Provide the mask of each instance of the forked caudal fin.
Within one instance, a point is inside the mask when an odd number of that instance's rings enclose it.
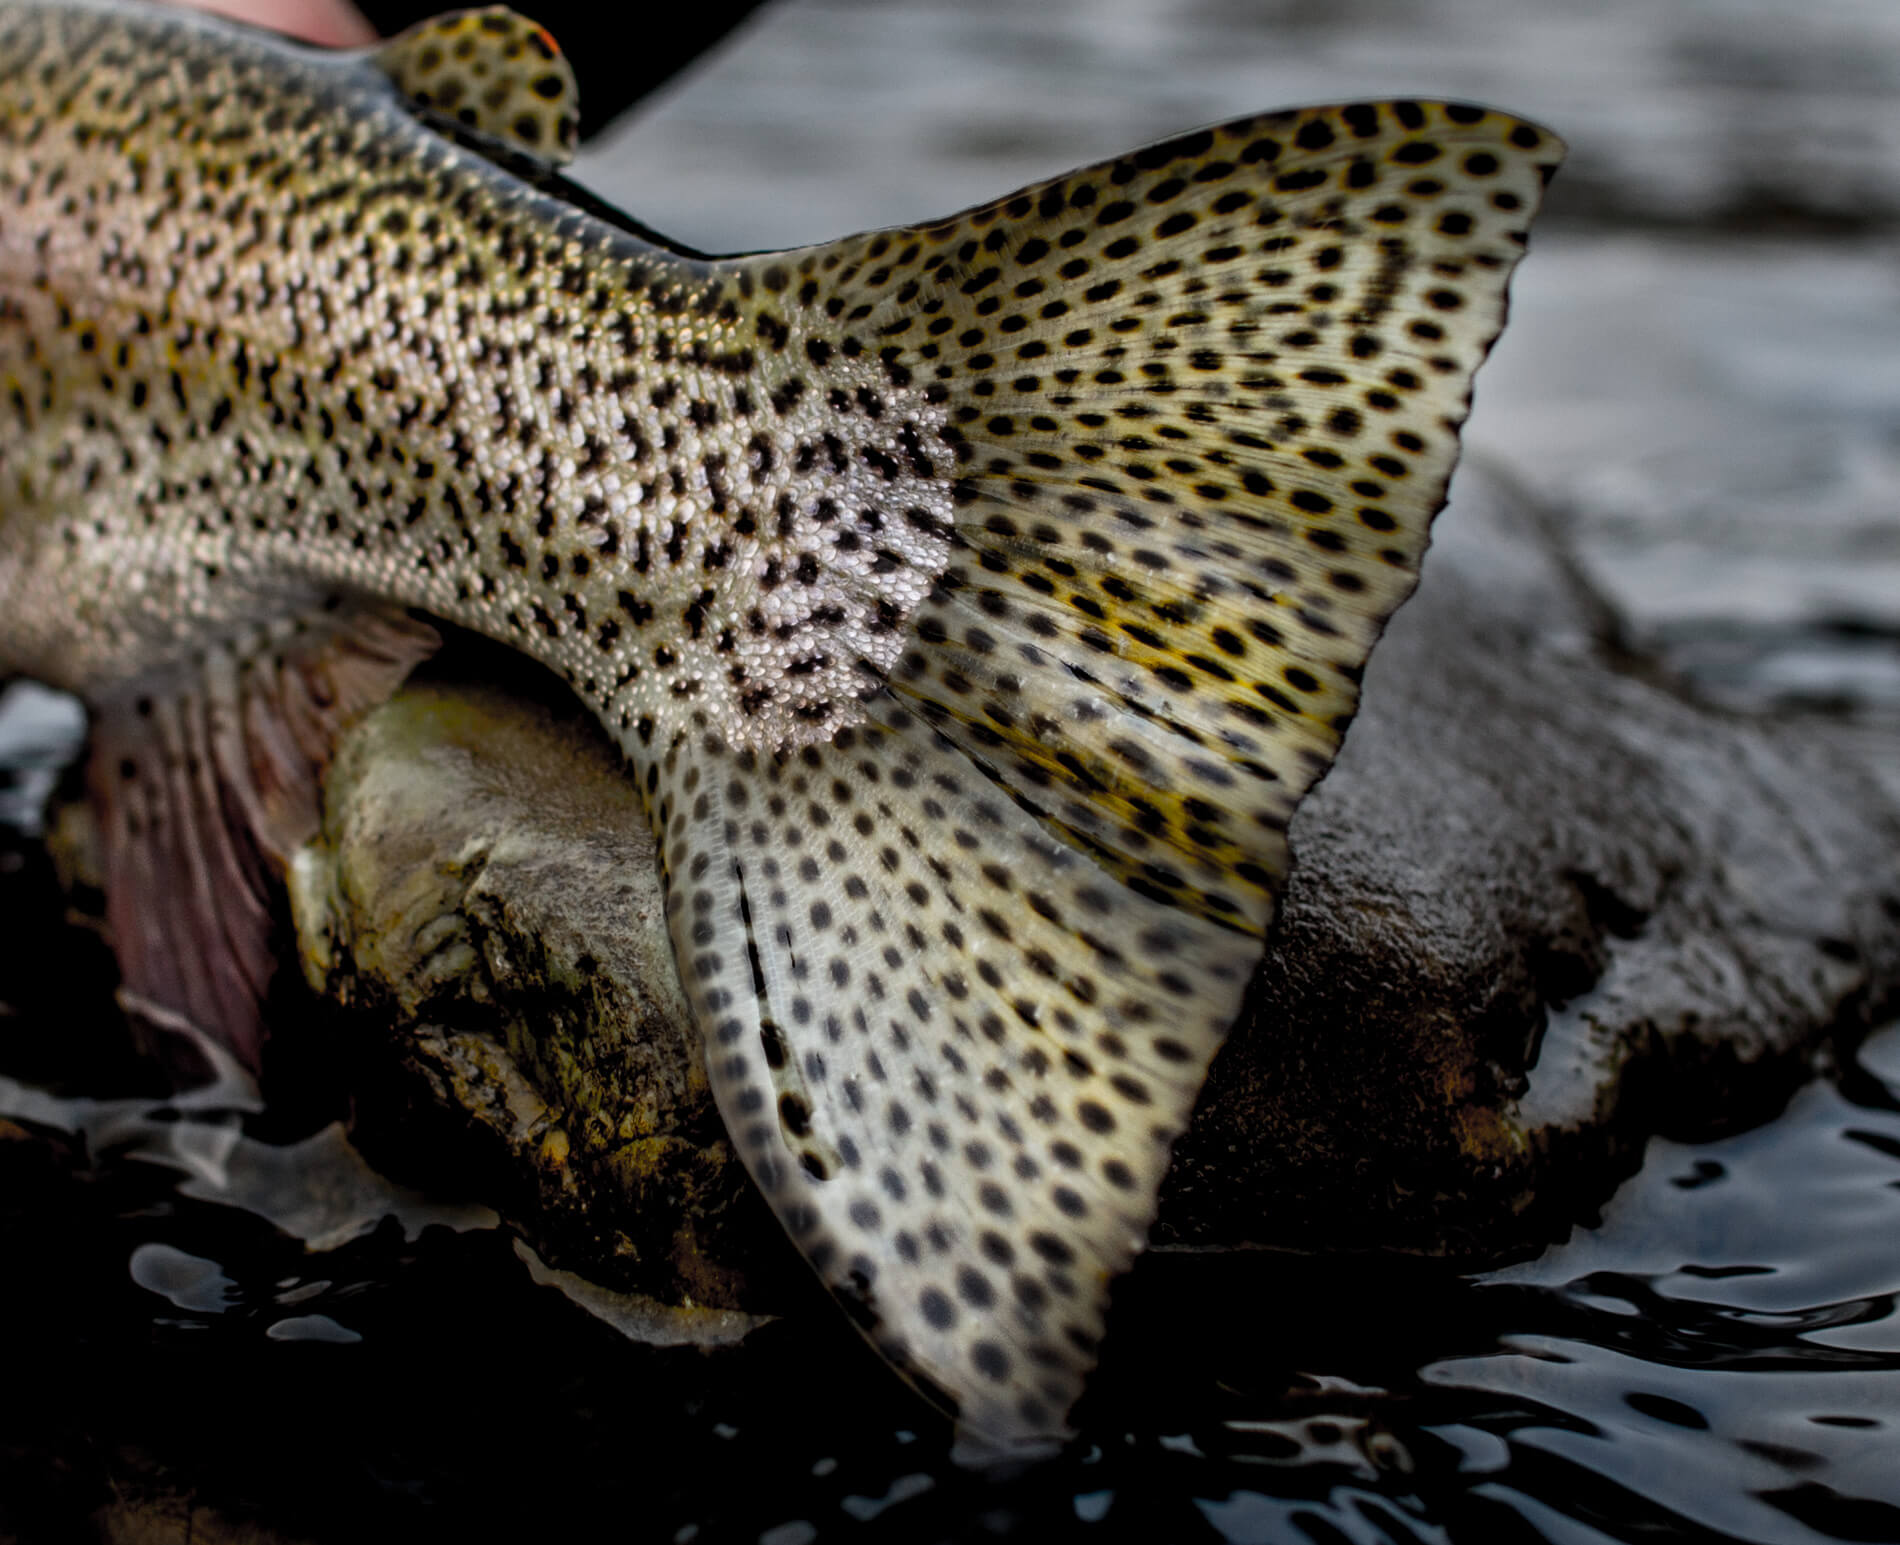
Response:
[[[708,728],[679,737],[647,770],[669,874],[671,927],[722,1113],[788,1232],[876,1345],[980,1432],[1006,1441],[1060,1434],[1097,1353],[1110,1282],[1142,1249],[1166,1163],[1257,962],[1286,868],[1288,818],[1337,753],[1372,643],[1415,583],[1431,520],[1443,502],[1474,373],[1504,321],[1506,285],[1561,144],[1532,125],[1475,107],[1400,101],[1276,114],[1190,135],[945,221],[734,265],[742,289],[782,309],[763,330],[799,364],[858,360],[866,381],[830,396],[839,413],[906,415],[907,475],[942,479],[944,516],[912,512],[943,560],[842,730],[819,743],[774,751],[730,747]]]

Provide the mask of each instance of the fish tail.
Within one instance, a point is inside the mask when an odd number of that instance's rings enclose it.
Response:
[[[1288,820],[1337,753],[1373,642],[1411,589],[1455,460],[1474,373],[1505,320],[1507,282],[1562,144],[1545,131],[1497,112],[1452,104],[1388,102],[1275,114],[1185,136],[943,221],[745,263],[740,286],[770,317],[762,332],[848,415],[876,418],[919,487],[911,524],[930,539],[886,555],[915,597],[886,604],[889,646],[858,650],[859,701],[809,743],[736,745],[708,721],[674,739],[650,772],[681,972],[706,1033],[711,1081],[737,1145],[792,1237],[877,1346],[977,1430],[1007,1441],[1061,1433],[1097,1352],[1111,1279],[1142,1249],[1170,1152],[1253,973],[1288,866]]]

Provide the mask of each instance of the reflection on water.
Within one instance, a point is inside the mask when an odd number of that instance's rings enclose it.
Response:
[[[1900,1026],[1893,1026],[1799,1095],[1775,1123],[1696,1147],[1659,1140],[1596,1225],[1530,1263],[1467,1279],[1431,1262],[1279,1256],[1151,1256],[1119,1293],[1108,1359],[1085,1408],[1084,1437],[1056,1458],[1008,1472],[959,1467],[946,1429],[929,1419],[831,1315],[769,1323],[721,1350],[637,1347],[542,1286],[503,1233],[464,1211],[422,1216],[397,1192],[376,1207],[346,1185],[362,1222],[315,1251],[232,1199],[269,1211],[283,1156],[202,1110],[54,1101],[0,1084],[0,1314],[9,1376],[0,1422],[0,1528],[28,1538],[101,1509],[138,1510],[181,1490],[195,1498],[200,1537],[233,1519],[262,1518],[292,1539],[351,1539],[414,1528],[557,1530],[606,1514],[643,1540],[1037,1540],[1074,1535],[1165,1540],[1900,1540]],[[216,1172],[169,1159],[151,1132],[205,1123],[226,1134]]]
[[[1076,1444],[1048,1461],[1004,1473],[959,1467],[950,1440],[833,1315],[792,1316],[716,1348],[638,1346],[584,1312],[479,1209],[424,1199],[377,1182],[329,1124],[272,1132],[240,1075],[176,1101],[139,1094],[101,1048],[98,1007],[72,991],[87,971],[45,928],[58,906],[39,850],[1,830],[0,905],[38,940],[0,965],[0,1359],[0,1539],[124,1538],[159,1518],[203,1541],[258,1522],[288,1540],[351,1540],[397,1533],[576,1531],[605,1513],[638,1539],[722,1541],[1053,1539],[1254,1540],[1900,1540],[1900,1025],[1873,1036],[1761,1128],[1695,1147],[1658,1139],[1596,1225],[1533,1261],[1470,1279],[1430,1262],[1275,1255],[1149,1257],[1117,1295],[1115,1329]],[[41,703],[12,742],[47,775],[58,712]]]
[[[1506,1440],[1501,1457],[1550,1478],[1539,1488],[1501,1471],[1501,1484],[1549,1506],[1551,1485],[1595,1496],[1620,1537],[1638,1520],[1681,1532],[1696,1524],[1741,1539],[1802,1539],[1810,1529],[1845,1539],[1900,1538],[1900,1468],[1893,1463],[1900,1415],[1900,1181],[1900,1031],[1888,1030],[1840,1078],[1805,1089],[1779,1121],[1722,1142],[1692,1147],[1659,1141],[1598,1226],[1533,1263],[1485,1278],[1479,1292],[1502,1329],[1494,1349],[1433,1361],[1420,1375],[1433,1390],[1496,1403],[1464,1424]]]
[[[83,740],[85,725],[83,709],[71,698],[23,680],[0,687],[0,805],[0,825],[29,835],[38,833],[41,814],[61,769],[73,760]]]

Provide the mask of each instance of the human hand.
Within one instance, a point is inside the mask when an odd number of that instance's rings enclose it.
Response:
[[[179,4],[220,14],[329,47],[359,47],[377,42],[378,34],[348,0],[173,0]]]

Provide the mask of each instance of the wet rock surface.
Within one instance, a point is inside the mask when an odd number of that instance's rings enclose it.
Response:
[[[774,1301],[771,1284],[748,1285],[748,1265],[763,1252],[770,1277],[784,1273],[783,1245],[725,1138],[665,935],[659,872],[643,806],[613,747],[549,682],[482,648],[408,686],[354,730],[329,774],[325,836],[298,856],[289,887],[304,971],[314,989],[345,1007],[364,1039],[354,1056],[358,1135],[396,1169],[426,1172],[457,1190],[491,1190],[530,1237],[610,1282],[667,1300],[730,1309]],[[514,692],[487,683],[496,670],[519,683]]]
[[[1518,489],[1466,474],[1421,588],[1375,654],[1362,711],[1337,766],[1294,821],[1295,872],[1249,1015],[1220,1054],[1164,1195],[1159,1237],[1201,1244],[1254,1240],[1436,1249],[1477,1256],[1521,1248],[1579,1216],[1651,1131],[1706,1132],[1767,1114],[1799,1080],[1805,1055],[1830,1032],[1855,1029],[1900,989],[1900,810],[1880,772],[1900,759],[1900,737],[1814,715],[1764,719],[1705,707],[1650,660],[1621,653],[1601,632],[1610,614],[1557,553]]]
[[[1520,489],[1473,470],[1441,527],[1423,585],[1373,659],[1362,713],[1336,768],[1295,819],[1296,873],[1249,1011],[1219,1058],[1164,1195],[1158,1242],[1402,1248],[1495,1258],[1551,1238],[1608,1191],[1654,1128],[1709,1131],[1771,1110],[1797,1082],[1805,1055],[1900,989],[1900,810],[1875,769],[1900,762],[1900,737],[1815,715],[1777,721],[1700,706],[1650,662],[1619,653],[1602,634],[1608,617]],[[329,836],[299,858],[293,892],[307,970],[318,987],[393,1031],[385,1044],[427,1104],[463,1113],[470,1131],[531,1184],[513,1187],[524,1221],[570,1265],[731,1308],[770,1301],[783,1258],[722,1135],[671,974],[646,824],[610,748],[589,724],[516,694],[441,678],[414,685],[358,728],[328,783]]]
[[[1420,590],[1373,659],[1364,714],[1293,833],[1299,865],[1251,1006],[1218,1064],[1163,1201],[1161,1242],[1339,1244],[1490,1256],[1527,1248],[1591,1206],[1656,1127],[1702,1131],[1771,1109],[1830,1030],[1853,1027],[1895,991],[1900,781],[1900,533],[1888,492],[1900,479],[1900,356],[1893,257],[1900,124],[1875,86],[1889,23],[1854,5],[1592,9],[1358,0],[1349,8],[1071,0],[1032,9],[806,1],[766,9],[729,47],[585,154],[580,175],[654,225],[711,249],[776,246],[937,212],[1192,123],[1280,102],[1420,90],[1505,102],[1565,132],[1574,155],[1515,287],[1513,323],[1481,379],[1467,458]],[[348,1020],[358,1140],[390,1168],[493,1201],[556,1263],[671,1302],[771,1308],[791,1260],[726,1145],[673,979],[644,819],[611,751],[550,683],[455,654],[359,729],[330,782],[331,827],[292,877],[303,974]],[[1852,53],[1868,90],[1848,101],[1831,64]]]

